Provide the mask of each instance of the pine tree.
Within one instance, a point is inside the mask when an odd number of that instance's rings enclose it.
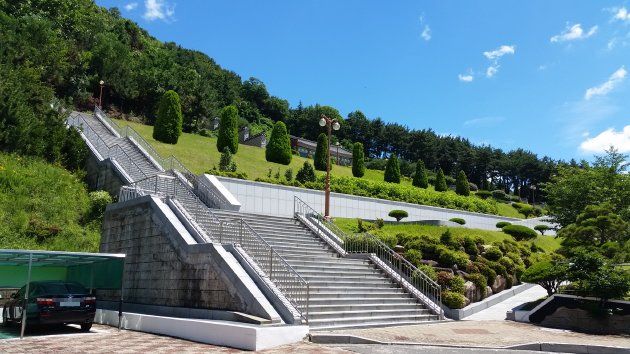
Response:
[[[223,152],[226,147],[230,150],[231,153],[236,154],[238,150],[239,141],[238,132],[238,111],[236,107],[232,105],[223,108],[220,115],[220,122],[217,143],[217,147],[218,151]]]
[[[279,121],[274,124],[270,139],[266,147],[266,161],[280,163],[286,165],[290,164],[292,156],[290,140],[286,126],[283,122]]]
[[[443,171],[440,167],[436,176],[435,190],[441,192],[446,191],[449,189],[448,188]]]
[[[467,179],[467,177],[464,171],[462,170],[461,169],[457,176],[456,183],[456,193],[460,195],[466,196],[470,195],[470,188],[469,183]]]
[[[354,177],[363,177],[365,173],[365,165],[364,148],[362,143],[356,142],[353,146],[353,155],[352,172]]]
[[[384,181],[392,183],[400,183],[400,168],[398,159],[396,155],[391,155],[387,162],[386,168],[384,174]]]
[[[165,143],[176,144],[182,132],[183,117],[182,115],[179,95],[175,91],[169,90],[164,93],[159,104],[157,117],[153,131],[153,137],[154,139]]]
[[[314,182],[316,179],[315,171],[312,165],[307,161],[305,161],[303,167],[297,172],[296,177],[295,179],[301,183],[312,182]]]
[[[327,163],[328,141],[327,135],[325,133],[321,133],[318,137],[317,141],[317,145],[314,157],[314,166],[316,170],[322,171],[326,171],[327,167]]]
[[[428,189],[428,179],[424,163],[422,160],[418,160],[416,164],[416,169],[412,184],[417,187],[426,189],[427,187]]]

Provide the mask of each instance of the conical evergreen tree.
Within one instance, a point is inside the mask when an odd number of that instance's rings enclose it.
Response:
[[[217,147],[218,151],[223,152],[227,146],[232,154],[237,154],[239,142],[238,131],[238,111],[236,107],[232,105],[223,108],[220,115],[220,122],[217,143]]]
[[[427,187],[428,189],[428,179],[426,171],[425,166],[422,160],[418,160],[416,164],[416,169],[412,184],[417,187],[426,189]]]
[[[157,117],[153,131],[153,138],[158,141],[171,144],[176,144],[182,131],[183,118],[179,96],[175,91],[169,90],[164,93],[159,104]]]
[[[396,155],[391,155],[387,162],[386,168],[384,174],[384,181],[392,183],[400,183],[400,168],[398,159]]]
[[[464,171],[462,170],[461,169],[457,176],[456,183],[456,193],[460,195],[466,196],[470,195],[470,188],[469,183],[467,179],[467,177]]]
[[[314,157],[314,166],[316,170],[322,171],[326,171],[327,166],[327,162],[328,140],[326,133],[321,133],[318,137],[317,141],[317,145]],[[332,170],[332,164],[331,167]]]
[[[352,172],[354,177],[363,177],[365,173],[365,165],[364,148],[362,143],[356,142],[353,146],[353,155]]]
[[[290,164],[292,157],[290,140],[286,126],[283,122],[279,121],[274,124],[270,139],[266,147],[266,161],[280,163],[286,165]]]
[[[446,181],[443,171],[440,167],[437,174],[436,179],[435,190],[440,192],[447,191],[448,187]]]

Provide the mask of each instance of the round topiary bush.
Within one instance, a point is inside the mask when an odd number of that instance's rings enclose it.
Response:
[[[475,195],[478,197],[482,199],[487,199],[492,196],[492,193],[486,190],[478,190]]]
[[[398,222],[404,218],[408,217],[408,212],[403,210],[397,210],[397,209],[389,212],[388,216],[394,218]]]
[[[405,258],[411,263],[416,266],[420,265],[421,263],[422,257],[422,253],[418,250],[414,249],[410,249],[405,252]]]
[[[508,200],[508,197],[506,193],[502,190],[495,190],[491,192],[493,198],[499,200],[505,201]]]
[[[295,179],[301,183],[311,182],[315,182],[316,178],[315,171],[312,165],[307,161],[305,161],[303,167],[299,169],[296,175]]]
[[[286,165],[290,164],[292,157],[290,140],[286,126],[283,122],[279,121],[274,125],[269,142],[266,146],[265,156],[267,161],[274,162]]]
[[[501,222],[497,222],[495,226],[498,228],[502,228],[501,229],[506,226],[511,225],[511,223],[506,221],[499,221]]]
[[[459,251],[453,251],[443,247],[438,250],[438,260],[439,264],[445,267],[452,267],[455,265],[457,265],[459,269],[465,269],[469,262],[469,258],[467,254],[463,252]]]
[[[442,303],[446,306],[452,309],[460,309],[464,307],[466,303],[466,298],[461,294],[449,291],[443,291],[442,294]]]
[[[537,232],[532,229],[528,227],[521,225],[508,225],[504,227],[503,226],[502,231],[511,236],[518,241],[527,240],[533,239],[537,237]]]
[[[462,218],[452,218],[450,219],[449,220],[449,221],[454,222],[458,224],[462,225],[466,224],[466,221]]]
[[[419,264],[417,267],[419,271],[434,281],[437,281],[437,274],[436,270],[432,266],[425,264]],[[411,277],[420,277],[420,275],[415,273],[411,275],[413,276]]]
[[[486,277],[483,274],[479,273],[472,273],[467,276],[466,279],[471,282],[475,285],[477,289],[480,289],[482,293],[482,297],[486,297],[486,286],[488,285]]]
[[[503,255],[502,251],[497,247],[493,246],[485,250],[484,255],[485,258],[491,261],[498,261]]]

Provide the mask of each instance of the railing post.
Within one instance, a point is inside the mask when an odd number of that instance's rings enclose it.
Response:
[[[273,249],[270,249],[269,264],[269,278],[272,279],[273,269]]]
[[[306,321],[307,325],[309,321],[309,314],[310,296],[310,285],[311,284],[307,283],[307,287],[306,302]]]
[[[222,243],[223,229],[223,221],[219,221],[219,243],[222,244],[223,242]]]
[[[243,244],[243,219],[240,219],[240,229],[239,231],[240,243]]]

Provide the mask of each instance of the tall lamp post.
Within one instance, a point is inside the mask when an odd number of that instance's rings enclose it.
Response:
[[[327,167],[325,185],[325,213],[324,218],[329,219],[330,217],[330,167],[331,163],[330,152],[331,139],[332,135],[332,130],[340,130],[340,125],[338,120],[330,118],[323,114],[322,114],[318,124],[323,127],[326,126],[328,135],[327,158]]]
[[[99,85],[100,83],[100,87],[99,104],[99,108],[103,109],[102,108],[102,101],[103,87],[105,82],[102,80],[100,80]]]

